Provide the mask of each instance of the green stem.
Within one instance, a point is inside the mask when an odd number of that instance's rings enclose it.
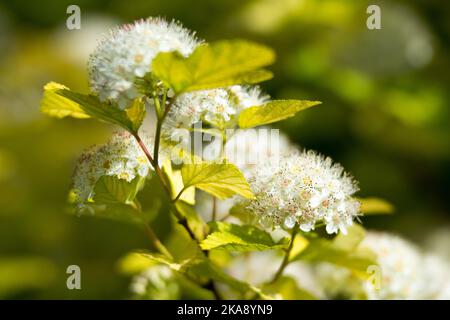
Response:
[[[174,258],[168,250],[158,238],[151,227],[147,224],[145,224],[144,229],[145,232],[150,241],[155,248],[162,254],[168,258],[172,260]]]
[[[165,106],[165,99],[163,96],[164,106],[164,112],[161,118],[161,122],[163,122],[171,109],[173,105],[173,104],[176,100],[177,96],[175,94],[171,99],[169,104],[168,105],[166,109]]]
[[[146,223],[143,224],[144,228],[144,231],[147,237],[150,241],[153,247],[159,251],[159,252],[165,256],[170,259],[174,259],[172,255],[159,239],[151,227],[151,226]],[[136,202],[132,202],[130,205],[136,210],[139,215],[142,215],[142,212],[140,204]]]
[[[154,162],[157,164],[159,164],[159,151],[161,134],[162,122],[158,118],[156,126],[155,140],[153,154]]]
[[[168,187],[168,185],[161,170],[158,163],[155,162],[152,156],[147,148],[145,144],[137,133],[133,133],[134,137],[138,143],[140,147],[152,165],[163,186],[166,191],[170,196],[170,191]]]
[[[293,229],[292,231],[291,238],[288,248],[286,250],[285,255],[281,264],[275,275],[269,283],[270,284],[272,284],[276,282],[281,276],[283,272],[289,263],[290,255],[290,254],[292,250],[296,234],[297,234],[298,230],[298,224],[296,224]]]
[[[222,144],[221,145],[220,158],[220,162],[224,162],[225,158],[225,149],[227,141],[227,138],[225,133],[223,129],[221,130],[220,131],[220,135]],[[211,219],[212,221],[216,221],[217,217],[217,201],[216,197],[212,196],[212,212]]]
[[[172,201],[174,204],[178,199],[179,201],[179,199],[183,193],[183,192],[187,189],[183,187],[177,195]]]
[[[217,217],[217,201],[216,197],[212,196],[212,202],[213,200],[212,207],[212,221],[216,221]]]
[[[171,192],[169,188],[165,178],[158,164],[154,160],[144,143],[137,133],[135,133],[134,136],[139,145],[150,162],[154,168],[157,175],[167,194],[170,199],[171,197]],[[190,236],[194,241],[198,242],[193,232],[189,226],[186,219],[177,209],[175,205],[171,205],[172,211],[178,220],[178,223],[183,226]]]

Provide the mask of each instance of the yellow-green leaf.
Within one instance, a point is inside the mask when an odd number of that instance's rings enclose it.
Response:
[[[145,178],[139,177],[130,182],[113,176],[102,176],[96,183],[94,190],[94,202],[104,204],[119,203],[132,204],[137,194],[143,187],[145,182]]]
[[[44,91],[43,98],[41,102],[41,110],[42,112],[54,117],[61,118],[68,116],[76,118],[90,118],[90,116],[81,108],[79,104],[62,96],[63,95],[58,94],[59,90],[70,90],[66,86],[53,82],[49,82],[44,87]]]
[[[155,262],[162,263],[168,266],[173,270],[185,274],[190,274],[200,278],[212,279],[213,280],[225,284],[235,290],[244,294],[252,291],[258,297],[264,299],[269,299],[271,298],[262,293],[260,289],[255,287],[248,283],[236,279],[227,274],[218,266],[205,256],[201,251],[197,251],[195,255],[181,261],[174,261],[157,254],[142,252],[140,254]]]
[[[321,238],[309,238],[307,247],[303,250],[293,259],[297,259],[316,263],[321,262],[327,262],[350,269],[357,274],[363,276],[367,275],[366,271],[368,266],[372,265],[376,265],[376,257],[374,253],[367,249],[359,248],[359,244],[364,237],[364,230],[361,226],[354,225],[348,229],[348,234],[346,235],[341,234],[332,240],[329,240]]]
[[[142,124],[145,117],[146,113],[145,103],[143,98],[140,98],[133,100],[132,104],[124,110],[127,116],[127,117],[131,122],[131,128],[133,132],[138,132],[139,129]]]
[[[292,278],[288,276],[281,276],[275,283],[271,283],[265,284],[262,288],[265,293],[277,297],[281,296],[285,300],[315,300],[318,298],[308,291],[304,289],[299,287],[296,281]]]
[[[279,249],[286,248],[289,242],[283,239],[279,242],[275,242],[272,238],[269,233],[250,225],[239,225],[222,222],[215,222],[210,224],[214,232],[209,235],[206,239],[201,242],[200,246],[204,250],[219,249],[217,248],[226,249],[232,251],[259,251],[273,249]]]
[[[87,95],[71,91],[71,90],[63,85],[52,82],[44,86],[44,94],[41,103],[41,111],[49,115],[61,118],[68,116],[79,118],[87,118],[91,117],[100,120],[118,125],[131,132],[137,132],[145,116],[145,107],[143,99],[135,99],[130,106],[123,110],[118,107],[116,103],[105,103],[100,101],[97,96],[91,95]]]
[[[229,86],[235,84],[248,84],[260,82],[272,78],[270,71],[259,69],[274,62],[275,56],[274,52],[268,47],[258,44],[241,40],[233,40],[231,41],[221,41],[205,45],[199,46],[189,57],[185,58],[177,52],[171,52],[161,53],[153,60],[152,67],[152,71],[153,75],[160,79],[177,93],[196,90],[216,88]]]
[[[293,116],[298,112],[319,104],[322,103],[318,101],[300,100],[274,100],[260,106],[254,106],[243,110],[239,116],[238,122],[241,128],[248,128],[277,122]]]
[[[206,231],[206,226],[204,222],[201,218],[197,213],[193,207],[186,203],[181,201],[177,201],[174,205],[178,211],[185,217],[189,227],[195,235],[196,239],[200,240],[204,239]]]
[[[183,186],[183,181],[180,170],[173,170],[172,165],[169,159],[163,163],[162,170],[168,180],[171,194],[171,199],[174,200],[182,189],[183,191],[180,197],[179,200],[183,201],[194,206],[195,202],[195,187],[190,187],[184,190],[183,189],[184,185]]]
[[[361,212],[365,215],[384,214],[389,214],[393,213],[394,209],[393,205],[390,203],[382,199],[373,197],[368,197],[370,198],[358,198],[358,199],[361,203],[361,209],[360,207]]]
[[[237,194],[250,199],[254,197],[249,185],[248,184],[243,175],[235,165],[227,163],[216,163],[204,162],[199,164],[186,164],[182,166],[181,171],[183,181],[185,188],[193,186],[211,194],[220,199],[225,199]]]

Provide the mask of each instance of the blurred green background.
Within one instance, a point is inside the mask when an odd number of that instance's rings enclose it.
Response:
[[[361,196],[377,196],[390,201],[396,208],[395,215],[363,218],[365,227],[395,231],[419,242],[450,221],[448,207],[450,176],[449,58],[450,2],[430,0],[401,1],[329,0],[270,0],[250,1],[216,0],[212,1],[146,0],[78,1],[70,0],[0,1],[0,298],[128,298],[129,279],[118,272],[117,260],[131,249],[147,247],[147,242],[140,230],[119,223],[69,215],[66,200],[76,159],[82,150],[92,144],[104,142],[113,128],[95,121],[59,120],[49,118],[38,113],[43,84],[52,80],[63,83],[75,90],[87,91],[86,61],[96,42],[109,27],[149,16],[160,16],[177,19],[208,41],[226,38],[246,38],[264,43],[276,49],[278,59],[274,66],[275,78],[261,85],[272,97],[322,100],[324,104],[279,124],[280,128],[301,146],[332,156],[360,181]],[[82,272],[82,290],[67,290],[65,268],[71,264],[80,265]],[[382,15],[382,30],[366,29],[366,9],[369,4],[380,4]],[[75,3],[81,7],[81,30],[66,30],[66,7]]]

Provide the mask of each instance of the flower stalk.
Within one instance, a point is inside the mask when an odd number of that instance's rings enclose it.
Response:
[[[290,262],[290,257],[292,249],[294,244],[295,238],[298,232],[299,228],[298,224],[295,224],[295,225],[292,230],[290,242],[288,247],[285,251],[285,254],[282,262],[280,266],[272,279],[268,284],[272,284],[276,282],[282,275],[285,269],[288,265]]]

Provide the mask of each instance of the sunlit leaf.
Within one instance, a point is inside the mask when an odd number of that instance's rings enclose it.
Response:
[[[76,118],[90,118],[90,116],[80,107],[79,103],[73,101],[66,98],[62,95],[58,93],[61,90],[70,90],[66,87],[64,85],[53,82],[49,82],[44,87],[44,91],[43,98],[41,102],[41,110],[42,112],[54,117],[61,118],[68,116]]]
[[[394,210],[394,206],[390,203],[385,200],[378,198],[372,197],[368,197],[370,198],[358,198],[358,199],[361,203],[361,209],[360,207],[361,212],[365,215],[387,214],[392,214]]]
[[[203,250],[219,249],[217,248],[226,249],[232,251],[259,251],[271,249],[279,249],[287,247],[288,241],[285,239],[279,242],[275,242],[272,238],[269,233],[249,225],[239,225],[222,222],[215,222],[210,224],[213,231],[200,245]]]
[[[134,100],[133,100],[132,104],[124,110],[127,116],[127,117],[131,122],[131,126],[132,132],[137,132],[142,124],[146,114],[146,110],[144,100],[142,99],[136,99]]]
[[[274,100],[260,106],[255,106],[245,109],[240,113],[238,121],[241,128],[249,128],[268,124],[283,120],[293,116],[298,112],[319,104],[322,103],[318,101],[298,100]]]
[[[133,275],[141,272],[147,269],[151,266],[155,264],[155,263],[142,255],[135,252],[131,252],[122,257],[117,263],[117,267],[119,271],[123,274],[128,275]]]
[[[87,95],[71,91],[71,90],[63,85],[52,82],[44,86],[44,95],[41,104],[41,111],[49,115],[61,118],[68,116],[79,118],[88,118],[90,117],[107,122],[118,125],[131,132],[137,132],[145,116],[145,108],[143,99],[136,99],[130,106],[123,110],[119,108],[116,104],[110,103],[104,103],[99,100],[97,96],[91,95]]]
[[[196,239],[200,240],[204,239],[206,231],[206,225],[198,214],[192,206],[186,203],[181,201],[177,201],[174,205],[178,211],[186,218],[188,225],[195,235]]]
[[[182,166],[181,170],[184,186],[187,187],[194,186],[215,196],[220,199],[225,199],[237,194],[250,199],[254,197],[249,185],[248,184],[243,175],[235,165],[227,163],[216,163],[204,162],[197,164],[186,164]]]
[[[229,86],[235,84],[248,84],[260,82],[271,78],[272,74],[268,71],[259,69],[272,63],[275,57],[274,52],[268,47],[258,44],[241,40],[235,40],[231,41],[221,41],[205,45],[199,46],[190,56],[186,58],[176,52],[170,52],[160,53],[153,61],[152,66],[153,74],[171,88],[177,93],[196,90],[216,88]]]
[[[364,237],[364,234],[361,233],[362,228],[358,226],[353,228],[353,226],[348,229],[348,234],[346,235],[341,234],[332,240],[329,240],[321,238],[308,238],[308,245],[295,259],[312,262],[327,262],[350,269],[361,274],[361,275],[366,274],[367,266],[376,265],[376,257],[374,253],[368,250],[362,249],[355,250]]]
[[[101,204],[104,203],[108,204],[115,203],[119,203],[132,204],[137,194],[143,187],[145,182],[145,178],[139,177],[136,178],[130,182],[113,176],[102,176],[97,182],[94,188],[94,201]]]
[[[87,208],[94,213],[94,217],[107,219],[139,225],[147,224],[156,216],[161,205],[161,202],[158,198],[153,201],[151,206],[141,209],[139,204],[136,200],[136,195],[142,188],[146,179],[141,177],[136,178],[130,182],[111,176],[102,176],[97,182],[94,188],[94,193],[93,202],[86,204]]]
[[[170,159],[163,163],[162,170],[166,177],[169,182],[171,195],[171,199],[175,199],[176,197],[183,188],[184,187],[181,172],[180,170],[173,170]],[[195,203],[195,187],[192,186],[184,190],[179,199],[180,200],[192,205],[196,204]]]
[[[265,299],[269,299],[271,298],[263,294],[261,290],[245,282],[236,279],[230,276],[223,271],[203,254],[200,250],[195,255],[185,260],[176,262],[160,255],[144,252],[139,253],[151,260],[168,265],[172,269],[183,274],[186,274],[205,279],[210,279],[227,285],[233,289],[244,294],[252,291],[258,297]]]
[[[275,298],[279,298],[280,296],[285,300],[316,300],[317,298],[312,294],[306,290],[301,288],[297,285],[296,281],[290,277],[286,276],[283,276],[274,283],[267,284],[262,287],[262,289],[266,294],[274,296]]]

